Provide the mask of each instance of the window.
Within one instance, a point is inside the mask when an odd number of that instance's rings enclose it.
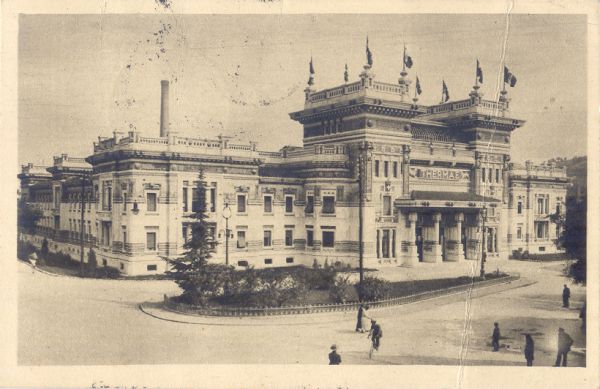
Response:
[[[335,212],[335,197],[333,196],[323,196],[323,200],[322,213],[327,214],[334,214]]]
[[[335,243],[335,232],[333,231],[322,231],[322,246],[325,247],[330,248],[334,247]]]
[[[126,226],[122,226],[122,241],[124,245],[127,243],[127,233]]]
[[[127,192],[122,192],[123,210],[122,209],[123,214],[126,214],[127,212],[127,206],[126,202],[127,196]],[[89,203],[88,201],[88,205],[89,207]]]
[[[501,170],[497,169],[495,171],[495,182],[498,183],[500,182],[500,171]]]
[[[273,264],[272,263],[272,259],[270,258],[266,258],[268,259],[264,259],[264,264],[269,265]]]
[[[124,270],[124,264],[122,263],[120,263],[120,270]]]
[[[293,246],[293,230],[291,229],[286,229],[285,232],[285,246],[289,246],[287,247]]]
[[[537,213],[539,214],[543,214],[544,212],[544,198],[538,197],[537,200]]]
[[[544,239],[548,237],[548,223],[546,222],[535,222],[534,229],[535,227],[536,234],[536,238],[539,239]]]
[[[246,197],[247,196],[238,194],[237,197],[237,212],[240,213],[246,213]]]
[[[237,233],[237,248],[245,248],[246,246],[246,231],[244,230],[238,230]]]
[[[384,229],[383,231],[382,229],[382,238],[381,242],[382,246],[381,250],[383,259],[384,258],[389,258],[390,256],[390,232],[388,229]]]
[[[248,261],[244,260],[241,260],[237,262],[238,266],[243,267],[247,267],[249,266]]]
[[[374,175],[377,177],[379,177],[379,170],[380,162],[379,160],[375,160],[374,171]]]
[[[286,259],[286,263],[290,264],[293,263],[294,263],[294,258],[292,257],[287,257]]]
[[[55,187],[54,190],[54,207],[57,208],[59,207],[60,203],[60,189],[59,187]]]
[[[285,196],[285,212],[286,214],[290,214],[293,213],[293,205],[294,197],[292,196]]]
[[[383,168],[384,172],[384,177],[388,177],[389,171],[389,163],[388,161],[384,161],[383,165],[384,169]]]
[[[157,269],[157,265],[155,264],[153,265],[147,265],[147,271],[156,271]]]
[[[383,196],[383,215],[386,216],[390,216],[392,215],[391,200],[391,196]]]
[[[272,213],[272,196],[264,196],[264,213]]]
[[[188,188],[186,187],[185,186],[182,190],[182,202],[183,206],[182,208],[183,212],[188,212]]]
[[[194,188],[192,194],[192,212],[198,212],[202,210],[204,206],[201,202],[199,190],[199,188]]]
[[[308,195],[307,198],[305,212],[307,214],[312,214],[314,211],[314,196],[310,195]]]
[[[156,251],[156,232],[147,232],[146,235],[146,249],[149,251]]]
[[[543,246],[541,246],[537,249],[541,252],[545,252],[545,247]]]
[[[182,227],[182,239],[184,243],[187,243],[188,239],[188,226],[184,225]]]
[[[314,246],[314,233],[312,229],[307,229],[306,234],[306,245],[310,247]]]
[[[266,247],[271,247],[272,245],[272,231],[268,230],[264,230],[263,246]]]
[[[517,227],[516,235],[517,239],[522,239],[522,227],[518,226],[520,227]]]
[[[398,176],[398,162],[396,161],[394,161],[392,165],[392,173],[394,178],[397,178]]]
[[[157,197],[156,193],[147,193],[147,211],[150,212],[156,212],[157,208]]]
[[[216,208],[216,189],[217,188],[213,187],[211,188],[210,189],[210,212],[215,212]]]
[[[517,204],[517,214],[522,214],[522,201],[519,200]]]
[[[482,168],[481,170],[482,172],[481,176],[482,178],[482,182],[485,182],[486,178],[486,168]]]

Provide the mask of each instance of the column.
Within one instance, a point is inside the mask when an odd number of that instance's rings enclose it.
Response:
[[[461,239],[462,224],[464,220],[464,214],[461,212],[459,212],[454,215],[455,226],[452,229],[452,235],[449,240],[448,238],[447,245],[446,260],[455,262],[466,259],[465,257]]]
[[[466,230],[467,250],[465,254],[465,258],[469,260],[478,260],[480,255],[481,247],[481,237],[483,236],[483,232],[481,230],[481,214],[477,214],[476,225],[471,225],[467,226]]]
[[[416,232],[417,212],[411,212],[406,215],[406,227],[407,229],[405,234],[406,240],[402,240],[402,249],[401,254],[403,261],[402,266],[408,267],[412,267],[418,263],[418,255],[416,243]]]
[[[442,258],[442,253],[441,246],[439,240],[439,229],[441,218],[441,213],[437,212],[432,214],[433,227],[428,229],[427,240],[425,240],[423,247],[423,262],[436,263],[441,262]]]

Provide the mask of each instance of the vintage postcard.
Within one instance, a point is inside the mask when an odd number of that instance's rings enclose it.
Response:
[[[505,387],[598,387],[598,77],[597,4],[582,1],[567,9],[567,2],[491,2],[487,10],[474,2],[439,3],[238,1],[227,4],[161,0],[135,2],[3,2],[3,94],[5,121],[2,256],[6,269],[4,342],[0,387],[266,387],[325,388],[415,387],[448,388]]]

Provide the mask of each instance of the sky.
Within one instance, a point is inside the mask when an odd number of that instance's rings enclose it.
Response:
[[[351,82],[357,80],[365,61],[365,40],[368,35],[374,63],[373,70],[378,81],[397,83],[402,65],[402,52],[404,43],[414,62],[408,77],[414,79],[417,74],[423,91],[419,103],[436,104],[440,100],[442,78],[447,83],[451,100],[466,99],[474,84],[476,58],[480,61],[484,74],[483,99],[498,99],[503,61],[518,78],[517,85],[509,90],[511,108],[509,116],[525,120],[526,124],[514,132],[511,140],[513,161],[540,161],[555,157],[569,157],[586,154],[587,87],[586,82],[586,18],[577,15],[389,15],[21,15],[19,23],[18,163],[51,164],[52,156],[64,153],[74,156],[90,156],[98,136],[111,136],[113,131],[137,130],[146,136],[159,136],[160,80],[170,79],[170,129],[183,136],[212,138],[222,133],[242,142],[258,141],[260,150],[276,150],[285,145],[302,145],[302,128],[287,115],[303,108],[309,60],[313,56],[316,89],[324,89],[343,84],[344,64],[348,64]]]

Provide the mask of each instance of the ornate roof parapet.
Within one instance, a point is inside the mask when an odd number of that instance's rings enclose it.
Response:
[[[482,98],[484,95],[483,93],[479,91],[480,87],[477,83],[473,86],[473,89],[469,94],[470,99],[473,106],[478,106],[482,102]]]

